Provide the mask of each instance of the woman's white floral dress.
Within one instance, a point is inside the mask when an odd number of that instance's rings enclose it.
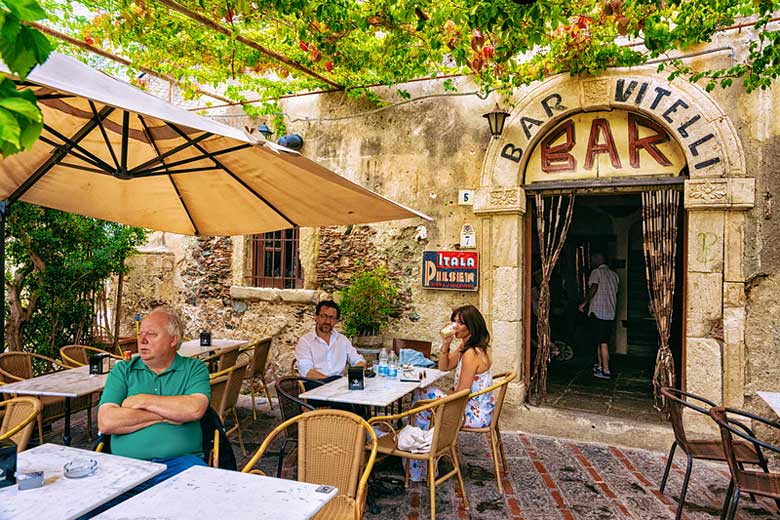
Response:
[[[469,400],[466,406],[465,413],[464,426],[474,428],[485,427],[489,425],[495,405],[495,398],[493,391],[476,397]],[[428,387],[423,389],[417,390],[413,393],[412,405],[421,400],[439,399],[447,395],[444,391],[436,387]],[[493,379],[492,368],[480,374],[475,374],[471,387],[471,393],[479,391],[492,385]],[[415,481],[421,481],[425,479],[427,471],[427,461],[410,460],[410,480]],[[431,420],[431,412],[427,410],[415,415],[414,425],[425,430],[429,429]],[[455,374],[456,383],[460,378],[462,359],[458,363]]]

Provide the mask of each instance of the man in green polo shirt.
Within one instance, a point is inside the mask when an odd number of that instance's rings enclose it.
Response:
[[[111,449],[113,454],[164,463],[169,469],[143,484],[145,489],[194,465],[204,465],[200,421],[209,404],[210,394],[209,373],[203,362],[177,355],[183,333],[181,321],[176,313],[166,308],[159,307],[152,310],[140,324],[138,356],[117,364],[108,376],[98,409],[98,425],[101,432],[111,435]],[[140,489],[131,490],[137,493]]]

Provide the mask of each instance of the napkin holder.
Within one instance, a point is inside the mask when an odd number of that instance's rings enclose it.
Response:
[[[17,463],[17,447],[15,443],[8,441],[0,441],[0,488],[15,485],[16,483],[15,475]]]
[[[355,367],[349,367],[347,372],[348,382],[348,390],[364,390],[364,368],[361,366],[357,366]]]

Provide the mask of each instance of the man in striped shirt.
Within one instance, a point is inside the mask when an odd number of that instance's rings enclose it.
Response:
[[[590,273],[589,287],[584,300],[579,306],[580,312],[586,312],[590,319],[597,346],[597,354],[598,362],[594,367],[594,376],[601,379],[610,379],[611,375],[609,367],[609,343],[613,331],[616,312],[616,300],[619,282],[619,276],[606,265],[604,253],[596,252],[591,256],[591,265],[598,266]]]

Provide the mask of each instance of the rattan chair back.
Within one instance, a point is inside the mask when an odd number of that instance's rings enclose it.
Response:
[[[464,419],[465,409],[470,395],[468,389],[457,392],[437,401],[438,405],[432,408],[432,426],[434,429],[431,445],[431,453],[438,453],[448,450],[456,444],[457,436]]]
[[[504,403],[505,398],[508,388],[509,383],[513,381],[516,377],[516,373],[513,371],[497,374],[494,377],[493,384],[484,390],[484,393],[493,392],[495,399],[495,405],[492,414],[490,428],[495,430],[498,426]],[[469,398],[473,398],[475,394],[471,394]]]
[[[60,348],[60,357],[66,365],[73,368],[88,365],[89,363],[89,356],[96,354],[105,354],[117,359],[121,359],[120,357],[105,350],[91,346],[75,344],[73,345],[67,345]]]
[[[247,360],[243,362],[211,375],[210,379],[211,387],[211,405],[216,411],[223,423],[225,412],[235,406],[239,395],[244,373],[248,364]]]
[[[36,424],[36,419],[42,411],[42,404],[40,400],[34,397],[28,396],[20,396],[12,399],[0,402],[0,408],[4,408],[4,415],[0,424],[0,440],[10,440],[17,445],[17,454],[25,450]]]
[[[432,346],[432,341],[395,338],[394,337],[392,347],[394,352],[400,355],[400,349],[411,349],[422,353],[426,357],[430,357]]]
[[[295,423],[298,428],[298,481],[334,486],[338,489],[338,496],[332,501],[335,505],[346,503],[351,511],[341,511],[338,518],[361,518],[366,491],[367,481],[376,458],[377,442],[376,434],[366,421],[354,414],[342,410],[322,409],[304,413],[285,421],[274,429],[266,438],[241,471],[250,472],[276,437]],[[364,454],[368,447],[369,452],[367,461]],[[325,516],[333,514],[322,511]]]
[[[675,436],[678,445],[687,453],[691,450],[685,430],[683,418],[683,410],[687,408],[705,415],[709,415],[709,409],[718,405],[709,400],[700,396],[669,387],[661,387],[661,393],[668,403],[669,417]]]
[[[7,352],[0,354],[0,378],[7,383],[28,379],[36,376],[36,370],[34,367],[34,363],[40,367],[39,375],[49,373],[65,367],[58,361],[43,355],[27,352]]]
[[[251,359],[248,367],[246,377],[250,378],[259,377],[264,380],[265,378],[266,367],[272,342],[272,338],[269,337],[259,340],[254,346]]]

